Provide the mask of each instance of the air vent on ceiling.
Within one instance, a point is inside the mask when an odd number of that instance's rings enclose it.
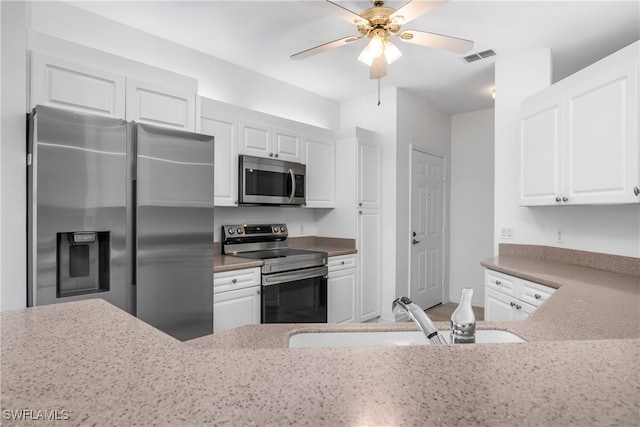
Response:
[[[470,55],[463,57],[463,60],[468,63],[474,62],[482,59],[496,55],[496,52],[491,49],[480,52],[474,53]]]

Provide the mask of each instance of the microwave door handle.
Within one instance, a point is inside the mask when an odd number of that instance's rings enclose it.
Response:
[[[294,173],[292,169],[290,169],[288,170],[289,174],[289,178],[291,181],[291,192],[289,198],[289,203],[292,203],[295,195],[295,177]]]

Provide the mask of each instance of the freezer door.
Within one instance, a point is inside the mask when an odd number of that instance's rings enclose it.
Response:
[[[127,308],[126,263],[125,250],[127,175],[127,123],[121,120],[38,106],[30,117],[30,134],[29,149],[33,164],[28,168],[29,192],[28,213],[29,217],[28,240],[28,305],[32,306],[100,297],[123,309]]]
[[[135,270],[136,304],[136,316],[142,320],[180,340],[186,340],[213,333],[213,256],[214,152],[213,137],[168,129],[144,124],[136,124],[137,154],[137,169],[135,174],[136,204],[137,261]]]

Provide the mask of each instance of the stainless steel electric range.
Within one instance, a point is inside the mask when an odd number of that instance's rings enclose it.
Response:
[[[327,323],[327,278],[328,272],[326,252],[304,250],[287,247],[288,230],[286,224],[241,224],[243,225],[222,225],[222,254],[263,260],[261,271],[262,282],[261,303],[261,323]]]

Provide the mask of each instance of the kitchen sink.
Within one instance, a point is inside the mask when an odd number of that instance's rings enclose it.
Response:
[[[390,346],[432,345],[421,331],[373,331],[369,332],[323,332],[299,333],[292,336],[289,341],[289,348],[333,347]],[[476,344],[491,343],[514,343],[525,342],[523,339],[509,332],[500,330],[478,330],[475,332]],[[450,343],[450,336],[448,330],[441,334]]]

